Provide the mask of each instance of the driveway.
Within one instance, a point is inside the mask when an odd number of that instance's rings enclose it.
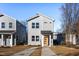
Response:
[[[56,54],[48,47],[43,47],[41,52],[41,56],[56,56]]]
[[[13,56],[30,56],[33,51],[35,51],[36,48],[39,48],[37,47],[32,47],[28,49],[25,49],[25,50],[12,55]]]
[[[29,56],[39,47],[31,47],[31,48],[23,50],[23,51],[13,54],[12,56]],[[56,54],[48,47],[42,47],[41,56],[56,56]]]

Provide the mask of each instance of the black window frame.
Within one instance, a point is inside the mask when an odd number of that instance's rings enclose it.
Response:
[[[10,28],[14,27],[12,26],[12,22],[9,22],[9,28]]]
[[[35,41],[35,36],[32,36],[32,41]]]
[[[46,23],[48,22],[43,22]]]
[[[1,24],[1,28],[5,28],[5,22],[2,22]]]
[[[35,23],[32,23],[32,28],[35,28]]]
[[[36,36],[36,41],[39,41],[39,36]]]
[[[39,23],[36,23],[36,28],[39,28]]]
[[[0,35],[0,40],[1,38],[1,33]]]

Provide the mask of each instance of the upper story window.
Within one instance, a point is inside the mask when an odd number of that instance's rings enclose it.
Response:
[[[9,28],[12,28],[12,22],[9,23]]]
[[[32,28],[35,28],[35,23],[32,23]]]
[[[35,36],[32,36],[32,41],[35,41]]]
[[[32,23],[32,28],[39,28],[39,23]]]
[[[36,23],[36,28],[39,28],[39,23]]]
[[[1,38],[1,33],[0,35],[0,40]]]
[[[52,23],[51,21],[50,23]]]
[[[48,22],[43,22],[46,23]]]
[[[36,41],[39,41],[39,36],[36,36]]]
[[[5,28],[5,23],[3,21],[1,24],[1,28]]]

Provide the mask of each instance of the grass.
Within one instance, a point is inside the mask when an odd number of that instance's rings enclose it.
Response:
[[[41,51],[42,47],[38,47],[31,55],[32,56],[41,56]]]
[[[52,46],[54,47],[49,48],[57,54],[57,55],[66,56],[79,56],[79,49],[71,48],[64,46]]]
[[[18,45],[16,46],[9,48],[11,47],[6,47],[0,48],[0,56],[6,56],[13,55],[13,54],[26,49],[30,48],[31,46]]]

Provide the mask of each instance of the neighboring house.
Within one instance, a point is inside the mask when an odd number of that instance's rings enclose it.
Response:
[[[65,34],[63,33],[58,33],[57,36],[57,41],[59,45],[64,44],[65,44]]]
[[[2,46],[6,47],[7,46],[12,47],[14,45],[24,43],[26,40],[26,27],[18,21],[13,18],[6,15],[0,14],[0,46]]]
[[[42,14],[36,14],[36,15],[30,18],[29,18],[27,22],[28,22],[28,45],[41,45],[42,47],[45,46],[51,46],[53,43],[53,24],[54,24],[52,19]]]
[[[76,38],[76,34],[65,34],[65,40],[66,44],[71,44],[76,45],[77,43]]]
[[[58,45],[57,38],[57,34],[59,33],[54,32],[53,35],[53,45]]]
[[[65,41],[67,45],[68,43],[74,45],[79,45],[79,18],[75,21],[75,25],[74,23],[72,31],[69,35],[69,33],[67,34],[66,32],[65,36],[65,38],[66,36]]]
[[[65,40],[64,36],[66,35],[63,33],[59,33],[55,32],[53,35],[53,44],[55,45],[59,45],[64,44]]]

